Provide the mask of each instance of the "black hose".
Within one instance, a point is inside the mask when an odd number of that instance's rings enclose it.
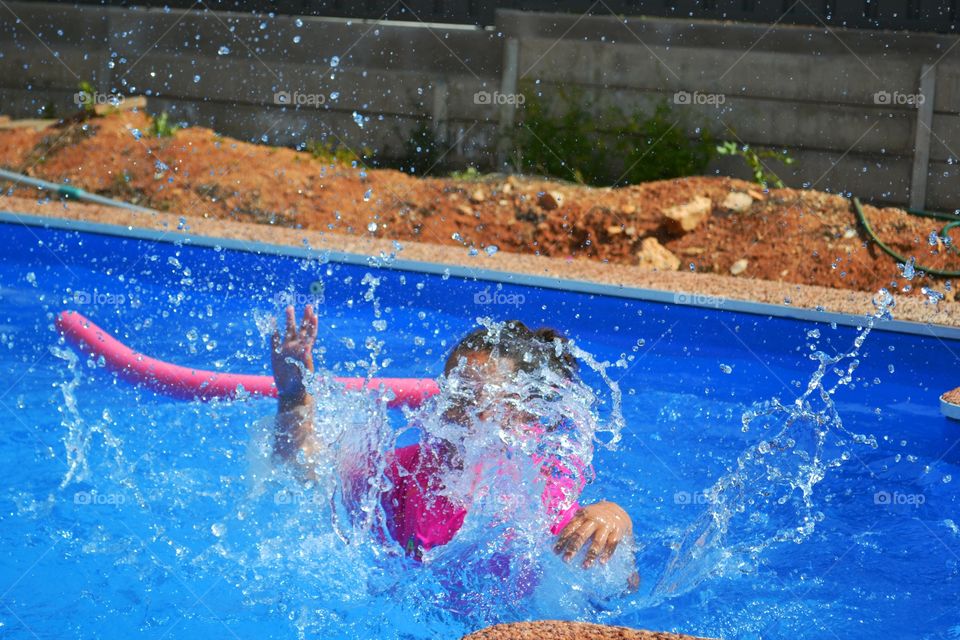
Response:
[[[853,197],[852,201],[859,221],[871,239],[886,253],[902,263],[908,263],[909,259],[895,251],[883,242],[876,234],[867,220],[860,202],[858,198]],[[960,225],[960,221],[956,216],[916,210],[908,210],[911,214],[920,216],[953,221],[944,227],[941,236],[945,238],[947,230]],[[943,270],[917,265],[914,268],[927,274],[952,278],[960,277],[960,271]]]

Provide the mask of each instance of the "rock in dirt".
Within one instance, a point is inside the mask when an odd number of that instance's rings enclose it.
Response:
[[[470,201],[474,203],[481,203],[486,199],[486,195],[482,189],[476,189],[471,193],[470,197]]]
[[[729,211],[740,213],[749,209],[753,203],[753,198],[747,193],[732,191],[725,198],[721,205],[721,207]]]
[[[661,632],[653,632],[620,627],[578,622],[552,621],[535,621],[496,625],[464,636],[463,640],[697,640],[690,636]]]
[[[559,208],[563,202],[563,195],[557,191],[551,192],[545,191],[538,194],[538,205],[545,210],[550,211]]]
[[[749,264],[747,259],[739,259],[732,264],[730,268],[730,273],[735,276],[741,274],[747,269]]]
[[[698,196],[686,203],[670,207],[664,210],[663,214],[667,219],[667,225],[670,230],[677,233],[685,233],[693,230],[704,220],[709,216],[712,210],[712,200],[705,196]]]
[[[645,268],[666,271],[674,271],[679,269],[681,262],[679,258],[660,244],[656,238],[649,237],[642,240],[640,250],[637,254],[638,260],[638,265]]]

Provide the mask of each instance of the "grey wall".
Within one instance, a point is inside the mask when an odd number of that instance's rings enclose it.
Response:
[[[926,167],[927,187],[921,203],[928,208],[953,210],[959,207],[956,183],[960,132],[960,50],[956,36],[833,30],[782,25],[770,26],[669,19],[639,19],[500,11],[493,29],[285,16],[266,17],[183,9],[151,10],[10,1],[7,13],[0,12],[0,112],[19,117],[34,117],[49,100],[67,112],[79,80],[90,80],[103,92],[148,95],[150,111],[167,110],[178,118],[244,139],[294,145],[321,138],[387,157],[400,156],[410,130],[424,123],[446,142],[446,166],[469,162],[496,167],[498,128],[513,116],[512,107],[476,103],[474,93],[518,86],[517,92],[537,92],[549,98],[561,86],[576,85],[596,100],[598,113],[609,104],[630,112],[668,101],[679,124],[691,133],[704,126],[721,138],[789,150],[798,163],[787,169],[772,165],[790,185],[857,194],[871,201],[904,203],[921,192],[913,169]],[[928,125],[921,122],[922,109],[876,102],[877,93],[915,94],[932,80],[935,95]],[[327,102],[320,108],[276,106],[275,92],[321,93]],[[722,106],[675,104],[677,91],[723,96]],[[710,170],[747,177],[739,162],[719,158]],[[929,163],[915,152],[929,143]],[[923,65],[934,65],[922,84]],[[364,117],[363,128],[354,121],[355,113]],[[516,65],[506,52],[515,46]]]

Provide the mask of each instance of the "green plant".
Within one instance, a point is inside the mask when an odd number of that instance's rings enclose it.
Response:
[[[164,111],[153,117],[149,132],[151,136],[160,138],[165,137],[172,137],[179,128],[172,124],[166,111]]]
[[[667,103],[659,104],[651,115],[638,109],[628,114],[615,106],[602,111],[578,89],[558,88],[557,99],[550,110],[535,88],[526,89],[522,120],[511,140],[519,169],[597,186],[613,186],[703,173],[714,152],[714,144],[706,129],[698,129],[698,137],[691,140],[674,119]]]
[[[463,170],[454,171],[449,174],[449,177],[454,180],[471,181],[477,181],[482,178],[482,174],[473,166],[470,166]]]
[[[76,96],[77,101],[83,112],[88,115],[95,115],[95,90],[92,84],[87,81],[80,81],[78,84],[78,92]]]
[[[618,155],[623,158],[626,169],[619,183],[629,184],[703,174],[714,153],[714,141],[707,129],[699,129],[697,138],[691,140],[677,120],[673,118],[670,107],[664,102],[655,107],[654,113],[648,117],[637,114],[627,120],[627,124],[618,135]]]
[[[755,150],[746,144],[740,145],[731,141],[726,141],[717,146],[716,150],[720,155],[741,157],[753,173],[754,181],[766,189],[771,185],[776,188],[785,188],[782,180],[777,174],[767,167],[763,160],[767,159],[776,160],[787,166],[794,164],[796,160],[789,156],[786,150],[779,152],[767,149]]]
[[[326,163],[352,164],[361,160],[361,156],[346,146],[327,141],[312,140],[308,140],[304,149],[316,159]],[[368,155],[368,151],[365,148],[362,152],[364,156]]]

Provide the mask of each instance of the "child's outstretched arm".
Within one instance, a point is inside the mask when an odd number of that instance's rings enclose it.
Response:
[[[286,325],[282,338],[278,328],[273,334],[271,342],[271,359],[274,378],[278,393],[278,407],[275,425],[275,453],[290,462],[301,464],[312,459],[317,447],[314,437],[313,400],[304,383],[304,374],[314,372],[312,349],[316,338],[318,321],[314,309],[309,305],[305,308],[301,324],[297,327],[294,308],[290,305],[285,309]]]

